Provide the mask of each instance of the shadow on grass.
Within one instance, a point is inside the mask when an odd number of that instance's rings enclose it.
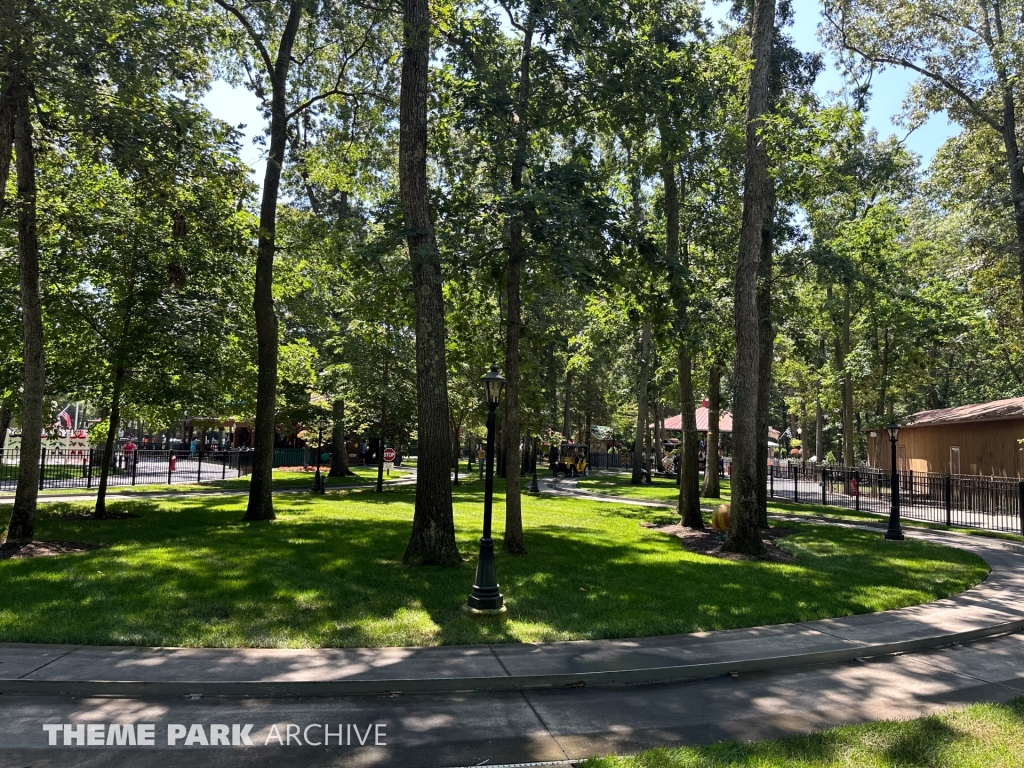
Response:
[[[641,528],[637,522],[664,519],[665,511],[558,499],[539,500],[525,504],[528,556],[510,558],[498,553],[498,576],[509,607],[509,620],[500,625],[466,621],[459,609],[471,587],[477,550],[482,489],[465,484],[455,493],[458,545],[466,561],[457,568],[407,568],[401,562],[411,527],[414,491],[395,487],[382,494],[359,490],[340,491],[321,497],[295,495],[276,497],[278,519],[269,523],[241,523],[244,499],[228,497],[183,498],[169,502],[134,500],[111,504],[111,510],[139,514],[138,518],[107,521],[68,519],[82,505],[50,504],[39,513],[39,538],[103,543],[104,549],[73,556],[4,562],[0,568],[6,594],[0,613],[0,640],[109,644],[233,646],[367,646],[445,644],[642,636],[761,625],[859,613],[916,603],[964,589],[985,575],[979,560],[966,553],[910,541],[896,553],[868,532],[808,527],[784,541],[802,560],[793,564],[724,561],[686,553],[676,538]]]

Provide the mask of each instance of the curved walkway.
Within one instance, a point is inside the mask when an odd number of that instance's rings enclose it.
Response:
[[[404,648],[310,649],[295,650],[159,648],[0,644],[0,690],[6,693],[66,693],[84,695],[194,694],[264,696],[337,695],[388,692],[496,691],[663,682],[707,678],[730,673],[777,670],[914,651],[965,642],[1024,629],[1024,545],[996,539],[914,528],[905,532],[908,537],[949,545],[978,554],[992,569],[986,581],[958,596],[898,610],[807,622],[702,633],[615,640]],[[875,530],[872,526],[816,520],[820,523]],[[607,497],[605,501],[636,504],[635,500]],[[564,487],[557,492],[576,496]]]

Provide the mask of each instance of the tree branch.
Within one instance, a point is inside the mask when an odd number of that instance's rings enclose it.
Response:
[[[225,0],[213,0],[216,4],[237,18],[247,33],[262,58],[268,74],[271,78],[275,78],[274,65],[267,49],[249,20],[239,8]]]
[[[288,113],[287,118],[290,120],[314,104],[331,96],[344,96],[348,98],[361,97],[377,97],[380,95],[372,91],[348,91],[335,88],[321,93],[309,99]]]
[[[904,67],[940,84],[953,94],[962,100],[974,115],[999,133],[1003,134],[1004,126],[981,108],[976,100],[960,87],[946,77],[918,65],[907,59],[900,57],[869,53],[850,42],[844,29],[828,14],[823,14],[827,20],[837,31],[841,38],[841,44],[843,48],[860,56],[867,61],[878,64],[885,64]]]
[[[526,28],[517,21],[510,7],[505,0],[497,0],[499,4],[505,10],[508,17],[510,25],[514,28],[525,34],[526,34]]]

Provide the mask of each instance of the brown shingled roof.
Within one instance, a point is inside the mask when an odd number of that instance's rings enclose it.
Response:
[[[910,427],[1016,419],[1024,419],[1024,397],[1019,397],[994,401],[987,403],[965,405],[951,408],[931,410],[917,413],[908,418],[906,426]]]

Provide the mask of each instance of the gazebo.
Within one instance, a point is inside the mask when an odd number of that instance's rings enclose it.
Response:
[[[695,409],[696,429],[705,439],[709,430],[709,410],[706,403]],[[731,412],[722,409],[719,413],[719,434],[724,435],[731,435],[733,428],[733,418]],[[681,414],[664,419],[662,428],[665,433],[682,433]],[[776,444],[780,436],[779,431],[769,427],[768,434],[769,444]],[[650,423],[649,428],[654,429],[656,424]]]

